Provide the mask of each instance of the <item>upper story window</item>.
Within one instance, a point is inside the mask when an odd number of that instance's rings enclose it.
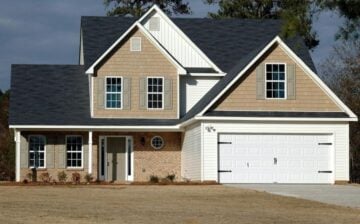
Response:
[[[32,168],[45,168],[45,137],[39,135],[29,136],[29,166]]]
[[[132,37],[130,40],[130,51],[141,51],[141,37]]]
[[[285,86],[286,80],[285,82],[286,77],[285,70],[285,64],[278,64],[274,63],[272,64],[266,64],[266,98],[273,99],[284,99],[285,97],[285,93],[286,89]]]
[[[66,136],[66,149],[67,167],[70,168],[82,168],[82,159],[83,155],[82,144],[82,136]]]
[[[122,104],[122,78],[120,77],[106,77],[106,108],[120,108],[121,110]]]
[[[151,109],[163,109],[163,89],[164,82],[163,77],[148,77],[147,82],[148,89],[147,96],[148,108]]]

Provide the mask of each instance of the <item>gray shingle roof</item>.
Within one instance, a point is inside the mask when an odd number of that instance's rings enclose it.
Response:
[[[84,63],[86,68],[89,68],[109,47],[127,30],[131,27],[136,20],[135,18],[127,17],[105,17],[87,16],[81,18],[81,28],[83,35]]]
[[[199,19],[172,19],[198,47],[216,64],[228,74],[224,77],[183,117],[179,120],[173,119],[95,119],[90,117],[90,108],[87,76],[83,73],[100,56],[135,22],[135,18],[121,17],[82,17],[81,24],[83,35],[85,65],[12,65],[10,113],[9,123],[13,125],[174,125],[191,118],[201,111],[236,76],[280,31],[280,22],[276,20],[245,20],[231,19],[221,20]],[[316,70],[306,47],[300,38],[296,37],[285,41],[304,62],[311,68]],[[189,71],[196,72],[204,72],[204,69],[194,68],[185,68]]]
[[[271,40],[281,32],[281,20],[276,20],[235,19],[224,19],[218,20],[203,18],[193,18],[189,19],[181,18],[172,18],[173,22],[221,69],[225,72],[229,72],[239,61],[260,45]],[[125,17],[82,17],[81,22],[81,26],[83,33],[84,49],[85,67],[88,68],[93,63],[135,22],[135,18]],[[289,46],[309,67],[315,71],[315,67],[308,51],[301,38],[294,38],[285,41]]]
[[[90,117],[89,94],[87,77],[84,72],[84,66],[76,65],[12,65],[10,111],[9,124],[14,125],[161,125],[175,125],[179,120],[169,119],[95,119]]]

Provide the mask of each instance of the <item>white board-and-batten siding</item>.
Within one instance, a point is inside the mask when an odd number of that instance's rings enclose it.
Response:
[[[150,30],[149,26],[150,22],[150,18],[144,21],[143,25],[154,37],[162,46],[164,46],[169,53],[176,58],[183,67],[201,67],[203,68],[212,66],[194,49],[194,47],[189,44],[188,41],[181,37],[177,31],[166,21],[158,13],[153,13],[152,17],[159,17],[159,27],[160,27],[159,31],[154,31]]]
[[[182,141],[181,160],[181,169],[182,177],[193,181],[197,180],[201,180],[201,168],[202,164],[201,160],[201,123],[197,121],[197,123],[189,126],[184,133]]]
[[[192,108],[210,89],[219,81],[220,77],[209,77],[189,76],[180,76],[180,115],[182,116]]]

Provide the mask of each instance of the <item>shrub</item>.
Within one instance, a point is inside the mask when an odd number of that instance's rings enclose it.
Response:
[[[45,173],[41,173],[39,177],[40,180],[45,183],[49,183],[50,182],[52,178],[48,172],[43,172]]]
[[[26,179],[24,179],[23,182],[23,184],[28,184],[28,180]]]
[[[32,180],[33,178],[33,174],[30,172],[26,174],[26,177],[28,180]]]
[[[165,184],[166,185],[171,183],[171,182],[168,178],[164,177],[166,178],[161,178],[160,181],[161,184]]]
[[[84,177],[87,183],[93,182],[91,181],[94,179],[92,175],[89,173],[87,173]]]
[[[159,177],[155,175],[151,175],[150,178],[150,183],[159,183]]]
[[[67,179],[67,175],[65,171],[60,171],[62,172],[58,172],[57,177],[58,175],[58,181],[64,183],[65,183]]]
[[[76,184],[80,183],[81,177],[81,175],[79,173],[75,172],[73,173],[72,174],[72,181],[75,185]]]
[[[170,182],[174,182],[174,181],[176,177],[176,175],[174,174],[169,174],[166,176],[166,180],[167,178]]]

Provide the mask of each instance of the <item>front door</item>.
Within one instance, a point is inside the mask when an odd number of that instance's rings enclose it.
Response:
[[[126,179],[126,138],[124,137],[108,137],[107,140],[107,149],[106,162],[107,166],[106,181],[125,181]]]

